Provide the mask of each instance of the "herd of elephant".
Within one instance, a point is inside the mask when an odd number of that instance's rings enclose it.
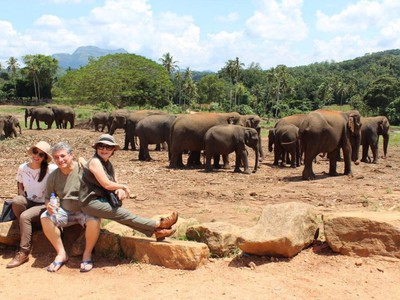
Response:
[[[47,129],[51,129],[54,122],[55,122],[57,128],[67,128],[69,123],[70,128],[74,128],[75,122],[75,112],[73,108],[68,106],[50,106],[48,107],[36,107],[26,108],[24,117],[25,121],[25,127],[29,126],[28,125],[28,118],[30,117],[29,129],[32,129],[35,121],[36,125],[36,129],[40,129],[40,122],[44,122],[47,126]],[[0,137],[6,138],[10,138],[17,137],[18,129],[20,135],[22,133],[21,126],[19,120],[14,115],[8,114],[10,115],[0,115]]]
[[[201,160],[201,154],[204,149],[206,170],[210,172],[213,168],[222,168],[218,163],[222,154],[225,169],[229,166],[228,153],[236,152],[235,172],[241,172],[240,168],[243,164],[244,173],[250,173],[246,145],[256,152],[254,171],[257,170],[259,158],[264,156],[261,144],[261,118],[256,115],[240,115],[236,112],[228,113],[199,113],[176,116],[164,112],[148,110],[130,111],[121,109],[108,113],[99,112],[93,116],[92,121],[96,131],[108,130],[109,134],[114,134],[116,129],[123,128],[125,132],[124,150],[135,149],[135,136],[140,139],[139,160],[151,160],[148,148],[149,143],[158,145],[166,143],[168,148],[168,156],[171,168],[183,167],[182,153],[189,153],[186,167],[194,167],[202,165]]]
[[[326,154],[329,161],[329,175],[333,176],[337,175],[336,166],[341,154],[342,149],[344,164],[344,174],[347,175],[351,174],[351,161],[358,165],[358,158],[360,145],[362,145],[362,162],[368,162],[377,163],[378,159],[378,148],[379,136],[383,135],[383,157],[386,159],[389,140],[389,122],[387,118],[383,116],[369,117],[361,117],[359,112],[355,110],[345,112],[329,110],[317,110],[307,114],[296,114],[280,119],[269,132],[269,152],[274,151],[274,165],[290,163],[292,167],[299,167],[304,154],[304,169],[302,175],[302,179],[314,179],[315,175],[312,168],[312,164],[315,160],[318,154]],[[368,153],[371,148],[372,156],[372,160]]]
[[[261,118],[256,115],[241,115],[235,112],[225,113],[208,113],[204,112],[175,116],[162,111],[146,110],[133,111],[121,109],[110,112],[99,112],[94,114],[91,120],[96,132],[106,130],[112,135],[119,128],[124,129],[125,133],[124,150],[136,150],[135,137],[140,139],[139,160],[147,161],[151,159],[147,145],[156,144],[159,150],[162,144],[167,144],[170,168],[180,168],[185,166],[182,157],[184,153],[188,154],[186,167],[202,166],[201,157],[204,152],[206,171],[221,168],[229,168],[229,153],[236,152],[235,171],[250,174],[246,145],[255,151],[254,173],[264,157],[261,135]],[[304,165],[302,179],[312,179],[316,177],[311,166],[319,154],[327,154],[329,161],[329,175],[337,175],[336,167],[342,151],[344,163],[344,175],[351,175],[351,160],[358,164],[359,145],[363,145],[361,162],[377,162],[379,134],[383,136],[383,157],[386,157],[389,139],[389,121],[385,116],[369,117],[362,117],[358,111],[352,110],[347,112],[328,110],[318,110],[305,114],[295,114],[278,120],[273,128],[269,130],[268,148],[270,152],[274,151],[274,165],[289,163],[293,167],[298,167],[303,161]],[[75,113],[71,107],[65,106],[52,106],[54,107],[25,108],[25,127],[30,116],[30,130],[35,120],[39,130],[39,121],[45,122],[49,130],[55,120],[57,128],[74,127]],[[0,133],[4,132],[5,137],[17,135],[17,127],[21,131],[21,127],[16,116],[0,116]],[[370,148],[372,152],[372,159],[367,153]],[[222,155],[223,166],[219,164]]]

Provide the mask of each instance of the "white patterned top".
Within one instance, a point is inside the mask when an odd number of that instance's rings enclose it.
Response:
[[[44,203],[44,194],[46,186],[47,179],[49,174],[56,169],[57,169],[57,165],[53,164],[49,164],[47,173],[41,182],[38,182],[39,174],[41,169],[33,169],[28,166],[29,163],[24,163],[19,166],[16,176],[17,182],[22,183],[26,192],[26,198],[34,202]]]

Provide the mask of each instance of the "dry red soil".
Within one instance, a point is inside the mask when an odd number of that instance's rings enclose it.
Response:
[[[5,269],[6,265],[14,254],[14,248],[0,246],[0,299],[129,299],[153,299],[157,298],[188,299],[400,299],[400,260],[382,257],[347,257],[333,253],[329,248],[321,249],[310,247],[291,259],[248,256],[241,256],[210,260],[208,264],[193,271],[167,269],[162,267],[131,262],[127,260],[113,261],[94,255],[95,267],[91,272],[84,274],[79,273],[80,257],[71,257],[68,263],[56,273],[46,272],[46,266],[52,262],[53,254],[44,253],[30,259],[28,263],[14,269]],[[305,202],[316,207],[322,213],[353,210],[362,211],[399,211],[400,187],[399,182],[400,148],[391,147],[387,160],[381,159],[378,164],[367,164],[353,165],[353,176],[327,177],[328,162],[322,158],[313,166],[317,177],[314,181],[301,181],[302,168],[278,167],[272,166],[273,155],[267,152],[267,140],[264,139],[264,148],[266,155],[257,173],[248,175],[233,173],[234,158],[231,154],[232,169],[206,173],[201,169],[168,169],[167,153],[151,151],[152,162],[139,162],[137,151],[118,151],[112,159],[120,180],[128,184],[133,194],[132,198],[123,205],[137,214],[149,217],[178,209],[182,218],[195,218],[201,222],[221,221],[248,228],[255,224],[265,205],[293,201]],[[23,130],[22,136],[12,140],[0,141],[0,166],[2,175],[0,179],[0,202],[16,194],[15,175],[18,165],[28,160],[25,149],[41,139],[53,144],[59,141],[66,141],[74,147],[76,157],[81,156],[88,158],[94,153],[90,146],[100,136],[93,129],[53,130]],[[123,145],[124,133],[118,130],[114,137]],[[338,171],[343,173],[343,163],[338,162]],[[251,165],[254,156],[249,149]]]

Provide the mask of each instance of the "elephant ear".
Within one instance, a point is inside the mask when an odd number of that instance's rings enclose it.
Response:
[[[357,129],[361,128],[360,115],[357,113],[350,113],[349,116],[348,122],[347,124],[349,129],[353,134],[355,133]]]
[[[247,129],[246,127],[244,135],[244,140],[246,145],[249,144],[251,136],[251,131],[248,127]]]

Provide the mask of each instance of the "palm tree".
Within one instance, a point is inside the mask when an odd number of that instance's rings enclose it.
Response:
[[[239,81],[240,70],[243,69],[244,64],[240,62],[238,57],[237,56],[235,60],[229,60],[226,63],[224,70],[226,74],[227,74],[229,78],[231,83],[230,98],[230,107],[232,110],[232,104],[236,105],[237,103],[237,95],[236,91],[235,86]],[[234,99],[234,103],[232,103],[233,101],[232,100]],[[233,92],[234,90],[234,94],[233,96]]]
[[[177,67],[177,62],[179,61],[175,61],[174,62],[173,57],[169,52],[166,52],[159,60],[166,70],[170,78],[171,78],[171,74],[174,72]]]
[[[15,97],[17,96],[16,79],[16,75],[18,67],[19,69],[19,64],[16,58],[11,56],[7,62],[7,69],[9,73],[10,71],[12,75],[11,77],[14,84],[14,93]]]

